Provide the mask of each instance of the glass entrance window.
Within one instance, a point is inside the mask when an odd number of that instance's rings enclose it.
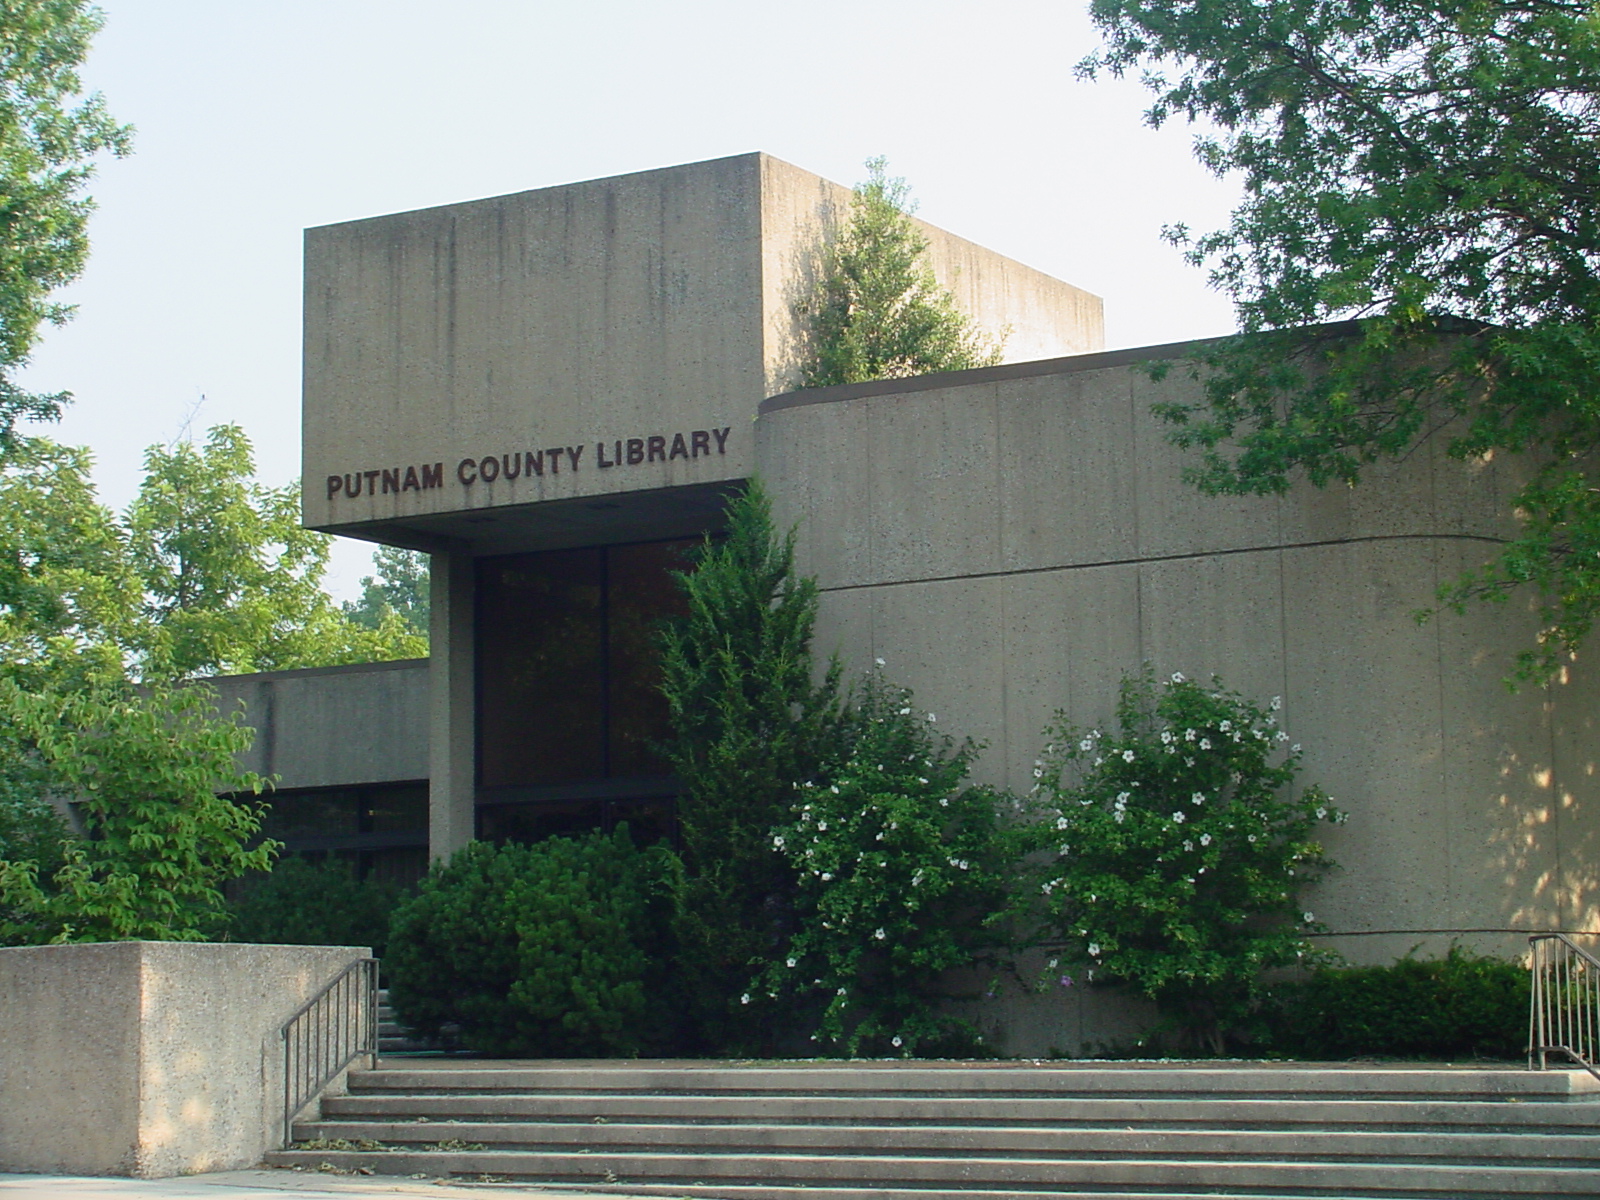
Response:
[[[603,781],[660,778],[669,771],[652,747],[667,734],[667,709],[660,693],[656,632],[663,619],[683,613],[682,597],[669,572],[685,565],[684,553],[696,540],[685,540],[534,553],[479,559],[477,584],[478,780],[482,790],[537,788],[551,804],[561,800],[544,789]]]

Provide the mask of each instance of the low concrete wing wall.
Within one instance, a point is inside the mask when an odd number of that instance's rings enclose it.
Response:
[[[349,963],[370,954],[366,948],[190,943],[124,942],[0,949],[0,1171],[163,1177],[252,1166],[282,1137],[282,1024]]]

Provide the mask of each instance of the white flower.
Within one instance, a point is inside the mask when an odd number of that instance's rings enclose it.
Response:
[[[911,709],[908,705],[907,707],[903,707],[898,711],[898,715],[910,715]]]
[[[1249,834],[1247,839],[1249,843],[1255,843],[1257,840],[1257,835],[1253,834]]]
[[[1161,735],[1161,740],[1164,745],[1170,745],[1174,740],[1171,732],[1164,730]]]
[[[902,1038],[897,1035],[891,1039],[892,1045],[897,1048],[903,1045]]]
[[[1186,816],[1181,810],[1172,814],[1172,819],[1175,824],[1182,824],[1186,820]]]
[[[876,835],[875,840],[880,842],[884,840],[885,833],[881,831]]]
[[[1101,947],[1096,943],[1091,942],[1087,948],[1088,955],[1093,958],[1098,958],[1101,953]]]
[[[1220,732],[1226,733],[1231,731],[1232,727],[1232,721],[1225,719],[1220,722],[1218,727]]]
[[[823,882],[830,882],[833,878],[833,874],[830,872],[822,872],[820,877]]]
[[[837,987],[836,995],[843,996],[847,994],[847,989],[841,985],[838,989]]]
[[[969,869],[969,865],[968,861],[963,859],[956,864],[959,870],[965,871]]]
[[[1114,812],[1114,818],[1117,823],[1124,823],[1127,814],[1125,810],[1119,809]]]
[[[1187,681],[1185,677],[1181,672],[1175,672],[1170,676],[1172,684],[1180,684]]]
[[[876,929],[873,936],[878,940],[886,940],[886,931],[881,927]]]
[[[1092,751],[1093,747],[1093,740],[1089,738],[1084,738],[1079,744],[1080,751],[1087,753]]]
[[[1190,840],[1185,840],[1183,844],[1183,848],[1185,852],[1192,852],[1194,848],[1194,843]]]
[[[1057,830],[1066,830],[1069,826],[1069,821],[1064,817],[1058,817],[1058,818],[1055,824]]]
[[[786,844],[784,836],[775,836],[773,840],[774,849],[782,850]]]
[[[840,788],[836,785],[832,785],[830,788],[831,793],[835,795],[840,794]]]
[[[1055,958],[1048,960],[1047,969],[1054,970],[1057,968],[1059,960]]]
[[[928,779],[924,777],[918,777],[918,783],[925,785],[929,783]]]
[[[1301,752],[1301,745],[1297,743],[1291,745],[1291,753],[1298,754]]]
[[[1125,806],[1128,801],[1131,797],[1131,792],[1127,791],[1123,791],[1116,796],[1115,800],[1116,806]]]
[[[1037,779],[1041,778],[1043,774],[1043,768],[1036,766],[1032,770],[1032,774],[1033,778]]]
[[[1307,911],[1302,914],[1303,921],[1308,924],[1314,921],[1314,913]]]
[[[1315,814],[1318,820],[1326,819],[1327,812],[1326,808],[1319,806],[1316,810]]]
[[[935,713],[928,712],[926,718],[929,723],[936,723],[937,718]]]
[[[1281,729],[1276,732],[1276,740],[1280,742],[1288,740],[1287,732]]]
[[[875,662],[877,666],[881,667],[886,666],[885,659],[881,657],[875,658]]]
[[[1042,885],[1041,890],[1044,895],[1050,895],[1054,887],[1054,883],[1051,881],[1047,881]]]
[[[944,797],[940,799],[939,803],[941,807],[949,807],[949,797]]]
[[[1202,791],[1197,791],[1192,794],[1191,802],[1197,805],[1203,804],[1205,799],[1205,795]]]
[[[1281,708],[1282,702],[1281,696],[1272,696],[1269,707],[1271,711],[1277,711]]]
[[[786,967],[793,970],[797,965],[797,960],[793,957],[791,957],[786,960]]]
[[[1130,763],[1135,762],[1135,752],[1131,749],[1127,749],[1122,752],[1122,757],[1125,762]]]
[[[750,1003],[751,999],[750,994],[746,993],[741,996],[741,1004],[746,1005]]]
[[[1200,846],[1207,846],[1211,843],[1212,839],[1211,835],[1208,833],[1203,833],[1200,838]]]
[[[1191,728],[1185,731],[1184,738],[1187,741],[1192,743],[1196,740],[1197,732],[1195,729]]]
[[[819,832],[824,832],[828,829],[828,824],[826,820],[818,821],[818,825],[817,827]]]

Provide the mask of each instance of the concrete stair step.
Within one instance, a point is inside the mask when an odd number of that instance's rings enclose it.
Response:
[[[1194,1159],[1329,1161],[1374,1160],[1494,1165],[1513,1158],[1546,1166],[1600,1166],[1594,1135],[1563,1136],[1550,1134],[1273,1131],[1255,1129],[1154,1131],[1143,1128],[1076,1130],[1054,1128],[937,1126],[686,1124],[475,1123],[437,1124],[321,1121],[295,1127],[297,1140],[367,1140],[422,1149],[446,1140],[480,1143],[493,1150],[605,1151],[658,1152],[665,1147],[681,1153],[772,1153],[819,1152],[839,1155],[973,1157],[1067,1157],[1088,1156]]]
[[[378,1070],[352,1071],[349,1086],[352,1094],[546,1092],[760,1095],[765,1094],[1006,1095],[1154,1098],[1244,1096],[1262,1099],[1320,1097],[1329,1099],[1422,1098],[1561,1100],[1600,1098],[1600,1082],[1586,1072],[1467,1068],[1439,1069],[1326,1066],[1167,1067],[969,1063],[791,1064],[749,1066],[588,1063],[538,1065],[437,1060],[429,1063],[381,1064]]]
[[[1134,1158],[1023,1158],[805,1155],[801,1154],[662,1154],[610,1152],[592,1154],[528,1151],[365,1152],[361,1151],[290,1151],[269,1152],[269,1165],[316,1168],[324,1162],[345,1170],[440,1176],[490,1176],[544,1182],[678,1185],[686,1195],[698,1184],[770,1186],[772,1180],[831,1187],[1040,1191],[1133,1189],[1158,1192],[1175,1188],[1298,1193],[1348,1198],[1360,1192],[1401,1197],[1596,1196],[1596,1175],[1592,1161],[1576,1169],[1530,1165],[1423,1165],[1384,1163],[1263,1161],[1244,1162]]]
[[[756,1124],[775,1122],[937,1124],[960,1123],[977,1127],[1031,1124],[1173,1128],[1243,1124],[1262,1129],[1316,1126],[1446,1131],[1463,1127],[1510,1130],[1535,1126],[1553,1132],[1600,1132],[1600,1103],[1550,1103],[1519,1101],[1441,1100],[1123,1099],[941,1096],[933,1097],[775,1095],[735,1096],[563,1093],[362,1094],[326,1097],[321,1108],[325,1118],[343,1120],[456,1120],[617,1121],[716,1122]]]
[[[607,1184],[602,1182],[577,1184],[558,1183],[541,1185],[541,1189],[630,1196],[692,1197],[698,1200],[1040,1200],[1043,1196],[1055,1200],[1184,1200],[1191,1197],[1203,1197],[1207,1200],[1330,1200],[1327,1191],[1220,1191],[1209,1187],[1197,1190],[1185,1187],[1151,1191],[1126,1189],[1065,1190],[1055,1186],[1044,1192],[966,1188],[856,1188],[817,1186],[786,1186],[774,1183],[745,1185]],[[1391,1191],[1345,1190],[1339,1193],[1340,1200],[1402,1200],[1417,1193],[1396,1193]],[[474,1184],[491,1193],[497,1185],[490,1182]]]

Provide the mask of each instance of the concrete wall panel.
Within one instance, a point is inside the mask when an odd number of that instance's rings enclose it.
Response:
[[[349,963],[370,953],[366,948],[124,942],[0,949],[0,1012],[4,1012],[6,1036],[0,1039],[0,1170],[158,1178],[254,1166],[282,1134],[282,1024]]]
[[[295,788],[418,780],[428,778],[428,660],[409,661],[220,677],[206,681],[218,691],[220,712],[242,710],[244,723],[255,729],[254,745],[241,759],[242,768],[278,778],[278,787]]]
[[[1302,781],[1323,784],[1352,818],[1324,836],[1341,869],[1308,893],[1309,908],[1343,936],[1330,943],[1358,960],[1386,961],[1416,944],[1440,952],[1451,938],[1403,931],[1586,927],[1600,915],[1600,809],[1589,675],[1576,663],[1557,686],[1511,694],[1502,683],[1537,624],[1524,606],[1490,606],[1416,622],[1441,583],[1482,562],[1507,530],[1507,500],[1524,467],[1512,459],[1460,463],[1435,444],[1375,471],[1358,489],[1297,487],[1281,498],[1205,498],[1181,483],[1183,460],[1149,412],[1150,403],[1194,393],[1179,364],[1162,382],[1115,354],[1018,372],[1008,368],[819,393],[814,402],[774,405],[762,418],[761,446],[780,512],[800,512],[826,550],[803,558],[824,586],[824,626],[857,667],[884,656],[889,677],[909,684],[946,729],[990,741],[978,777],[1025,791],[1043,726],[1059,707],[1078,726],[1109,720],[1119,679],[1147,663],[1159,674],[1220,675],[1226,685],[1264,701],[1279,694],[1289,735],[1307,748]],[[850,481],[816,480],[828,453],[849,442]],[[1482,933],[1462,940],[1495,952],[1517,952],[1518,935]],[[953,470],[963,446],[978,470]],[[1035,1053],[1049,1045],[1039,1030],[1027,1037]],[[994,546],[979,544],[992,518]]]
[[[848,214],[849,190],[762,154],[745,155],[313,229],[306,238],[303,516],[308,525],[441,549],[485,538],[483,509],[522,509],[550,501],[714,483],[748,476],[754,457],[751,421],[764,397],[797,386],[805,335],[795,305],[813,285],[824,245]],[[1009,359],[1097,350],[1103,339],[1099,298],[942,231],[925,225],[931,268],[981,325],[1010,331]],[[728,434],[697,454],[694,431]],[[628,459],[629,439],[641,439],[643,462]],[[659,461],[649,450],[649,437],[661,437]],[[420,470],[440,466],[435,487]],[[407,467],[420,473],[408,488]]]

